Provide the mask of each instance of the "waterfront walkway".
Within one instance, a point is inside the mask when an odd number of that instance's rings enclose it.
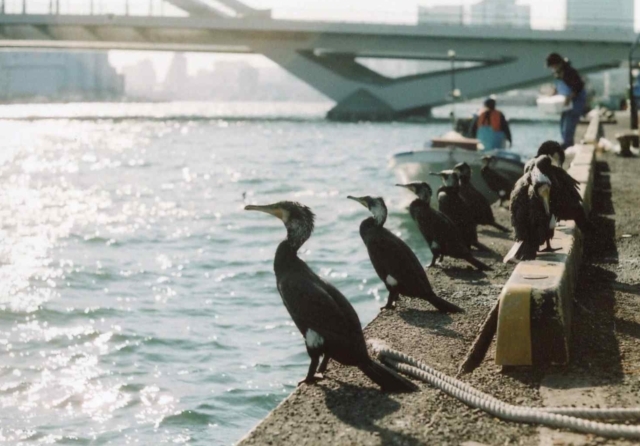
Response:
[[[494,364],[495,342],[480,368],[463,379],[479,389],[509,403],[527,405],[640,406],[640,224],[640,160],[619,158],[612,154],[598,154],[592,215],[597,231],[585,239],[584,256],[575,297],[573,315],[572,362],[565,367],[503,369]],[[342,367],[332,361],[326,379],[317,385],[300,387],[242,441],[242,445],[407,445],[422,444],[445,445],[592,445],[601,444],[632,445],[631,441],[613,440],[500,421],[465,405],[422,383],[420,393],[397,395],[383,394],[357,370]],[[364,331],[368,339],[378,339],[450,375],[455,374],[487,313],[495,302],[514,266],[501,264],[501,258],[511,245],[511,236],[482,228],[481,241],[497,253],[478,257],[490,263],[494,270],[484,273],[472,270],[461,262],[447,258],[444,267],[429,269],[429,277],[437,294],[467,309],[465,314],[448,315],[437,313],[424,301],[403,298],[395,311],[381,313]],[[498,223],[509,226],[509,211],[495,207]],[[620,126],[606,125],[604,134],[613,141]]]

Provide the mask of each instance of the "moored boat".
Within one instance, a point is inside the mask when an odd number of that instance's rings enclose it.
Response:
[[[437,172],[453,168],[458,163],[466,162],[472,168],[472,184],[492,203],[498,200],[498,195],[489,188],[482,178],[480,171],[483,156],[493,156],[490,168],[514,182],[522,176],[524,165],[520,155],[510,150],[503,149],[487,150],[478,150],[477,139],[474,147],[472,138],[466,138],[458,133],[459,137],[449,138],[450,144],[441,143],[448,138],[436,138],[437,145],[420,150],[401,152],[393,155],[388,166],[395,171],[399,181],[404,184],[414,181],[426,181],[435,192],[442,183],[439,177],[431,176],[429,172]],[[464,145],[458,146],[457,141],[462,141]],[[433,200],[437,200],[436,193]]]

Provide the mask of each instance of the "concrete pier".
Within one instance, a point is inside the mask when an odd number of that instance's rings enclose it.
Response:
[[[503,368],[495,363],[495,341],[480,368],[462,378],[479,389],[509,403],[536,406],[566,405],[587,406],[640,406],[640,313],[638,306],[640,291],[640,238],[638,220],[640,209],[640,160],[619,158],[609,153],[597,153],[592,201],[592,218],[597,227],[596,232],[585,239],[572,306],[571,338],[569,342],[570,362],[562,366],[516,367]],[[400,395],[383,394],[357,370],[343,367],[332,362],[325,380],[314,386],[301,386],[241,441],[241,445],[351,445],[410,445],[417,444],[450,445],[595,445],[599,444],[632,445],[631,441],[604,439],[534,426],[503,422],[467,406],[422,383],[420,393]],[[467,313],[459,315],[440,315],[424,301],[402,298],[396,311],[381,313],[365,330],[367,339],[378,339],[427,363],[446,374],[454,375],[478,329],[515,267],[500,263],[502,255],[510,248],[512,235],[481,228],[481,242],[496,252],[480,257],[495,269],[486,273],[477,272],[457,260],[445,259],[445,268],[438,267],[428,270],[430,281],[438,294],[465,308]],[[494,212],[499,222],[508,226],[508,210],[495,207]],[[618,126],[605,126],[605,136],[614,141]]]

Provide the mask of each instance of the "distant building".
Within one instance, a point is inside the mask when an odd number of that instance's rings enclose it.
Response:
[[[208,68],[201,69],[194,73],[189,73],[188,60],[183,53],[176,53],[171,62],[165,79],[161,83],[156,80],[156,73],[151,63],[146,61],[124,68],[123,73],[126,79],[126,91],[128,96],[137,99],[189,101],[295,101],[299,102],[314,101],[326,101],[325,97],[306,84],[278,66],[268,67],[256,67],[247,61],[239,59],[231,60],[217,60]]]
[[[23,51],[12,51],[10,52],[0,52],[0,99],[5,100],[24,99],[38,97],[45,97],[49,99],[98,99],[118,97],[123,94],[124,86],[123,79],[109,63],[107,53],[83,52]]]
[[[603,0],[597,1],[571,0],[567,0],[567,19],[566,28],[594,27],[603,28],[615,28],[627,30],[634,30],[634,0]]]
[[[180,95],[188,86],[189,77],[188,72],[188,68],[186,56],[182,53],[175,53],[164,82],[164,86],[163,90],[170,95]]]
[[[158,86],[157,83],[158,82],[155,68],[152,62],[148,59],[144,59],[136,64],[124,67],[122,71],[125,81],[125,91],[128,96],[139,98],[152,98],[156,92]]]
[[[484,0],[471,6],[470,19],[470,23],[474,25],[508,26],[521,27],[530,27],[530,7],[527,5],[522,5],[516,4],[516,0]]]
[[[453,5],[451,6],[436,6],[430,7],[418,6],[418,24],[453,24],[460,25],[464,23],[464,5]]]

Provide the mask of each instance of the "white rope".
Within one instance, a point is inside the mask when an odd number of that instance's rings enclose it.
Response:
[[[401,372],[426,382],[461,401],[471,407],[480,409],[492,415],[504,420],[543,425],[558,428],[565,428],[588,434],[594,434],[606,437],[640,438],[640,426],[631,425],[613,424],[592,421],[588,419],[613,420],[633,420],[640,419],[640,408],[625,409],[621,408],[598,409],[586,408],[558,407],[527,407],[508,404],[480,391],[457,379],[446,375],[407,355],[397,351],[386,348],[381,348],[378,354],[383,362]]]

